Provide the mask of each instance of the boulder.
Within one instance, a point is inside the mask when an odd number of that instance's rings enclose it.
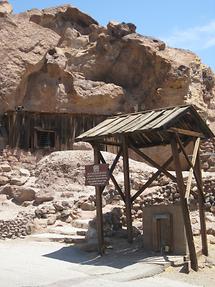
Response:
[[[82,203],[80,208],[85,211],[94,211],[96,209],[95,204],[94,202],[84,202]]]
[[[57,220],[57,216],[55,215],[50,215],[49,217],[48,215],[47,221],[47,225],[51,225],[55,224],[56,220]]]
[[[8,182],[9,184],[9,180],[8,177],[4,176],[1,176],[0,174],[0,186],[3,186],[7,184]]]
[[[214,223],[212,224],[211,225],[207,227],[207,234],[209,234],[215,236],[215,224]]]
[[[20,168],[19,171],[20,175],[26,177],[30,177],[30,171],[24,168]]]
[[[63,210],[61,213],[61,219],[64,220],[66,220],[69,216],[70,218],[71,211],[69,210]]]
[[[28,179],[28,178],[24,176],[18,177],[18,176],[16,177],[12,177],[10,180],[10,184],[12,185],[21,186],[25,184]]]
[[[11,166],[8,164],[0,164],[0,169],[4,172],[10,172],[11,170]]]
[[[35,214],[37,218],[45,218],[43,219],[49,218],[47,217],[56,213],[56,211],[53,206],[49,205],[45,206],[40,207],[42,208],[38,208],[35,210]]]
[[[10,186],[11,185],[6,185],[6,187],[5,185],[1,191],[1,194],[4,194],[11,198],[13,195],[14,187]]]
[[[16,187],[13,191],[12,196],[15,201],[20,204],[21,204],[26,201],[31,201],[35,200],[35,195],[36,193],[34,189],[27,187]]]
[[[66,208],[59,202],[54,202],[53,205],[57,212],[60,212],[64,210]]]
[[[136,26],[134,24],[130,23],[121,23],[114,21],[112,21],[108,23],[107,28],[108,33],[112,36],[116,38],[121,38],[129,34],[135,33],[136,31]]]
[[[52,195],[48,193],[41,192],[37,192],[35,195],[35,199],[33,204],[35,205],[39,205],[45,202],[48,202],[53,200],[54,199],[53,195]]]

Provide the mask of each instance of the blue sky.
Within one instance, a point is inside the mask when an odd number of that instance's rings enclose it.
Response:
[[[190,49],[199,55],[203,62],[211,67],[215,72],[215,0],[132,0],[75,0],[71,1],[53,0],[35,0],[10,0],[16,13],[33,8],[44,8],[69,3],[74,6],[89,14],[101,24],[105,25],[111,20],[115,20],[127,22],[133,22],[137,27],[137,31],[142,34],[156,37],[166,41],[171,46],[181,48]]]

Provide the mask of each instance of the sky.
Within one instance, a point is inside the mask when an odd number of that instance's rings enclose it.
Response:
[[[15,14],[33,8],[42,8],[51,7],[64,4],[70,4],[87,13],[95,19],[102,25],[106,25],[111,20],[116,20],[120,22],[133,22],[137,27],[137,32],[141,34],[158,38],[165,41],[170,46],[178,48],[182,48],[191,50],[199,56],[205,64],[209,66],[215,71],[215,0],[127,0],[69,0],[65,1],[61,0],[48,0],[44,1],[40,0],[10,0],[10,3],[13,5]]]

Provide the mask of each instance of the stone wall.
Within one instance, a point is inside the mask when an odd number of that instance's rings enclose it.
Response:
[[[200,148],[201,161],[202,165],[202,169],[205,171],[211,172],[215,172],[215,138],[212,138],[212,139],[205,141],[202,142]]]
[[[0,220],[0,240],[3,239],[3,240],[8,238],[11,239],[22,238],[26,236],[31,234],[33,230],[33,217],[32,215],[20,213],[21,214],[18,214],[16,218],[12,219],[4,220]]]

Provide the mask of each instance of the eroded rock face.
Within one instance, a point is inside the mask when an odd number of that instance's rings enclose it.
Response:
[[[0,0],[0,17],[5,15],[7,14],[11,14],[13,12],[13,8],[11,4],[6,0],[2,0],[1,2]]]
[[[1,57],[0,68],[0,113],[14,108],[20,100],[19,97],[19,90],[23,77],[28,74],[31,74],[40,61],[43,59],[44,55],[50,47],[55,46],[59,40],[59,36],[51,30],[47,29],[42,29],[36,24],[29,22],[29,17],[24,14],[21,15],[9,16],[2,18],[0,16],[0,53]]]
[[[34,10],[29,12],[30,16],[30,21],[34,22],[46,28],[52,29],[53,30],[60,35],[64,32],[65,28],[73,28],[80,32],[82,34],[89,34],[89,28],[91,24],[98,24],[97,21],[92,18],[88,15],[80,11],[76,8],[69,5],[66,5],[55,8],[45,9],[41,11],[39,10]]]
[[[49,50],[36,70],[31,74],[23,79],[18,89],[19,95],[18,100],[19,98],[18,104],[24,106],[26,110],[49,112],[49,111],[82,113],[105,114],[116,112],[121,108],[120,104],[125,96],[125,92],[121,86],[118,86],[111,83],[107,84],[103,82],[88,80],[78,73],[74,73],[66,69],[67,59],[62,48],[54,48]]]
[[[194,103],[212,123],[214,116],[215,103],[214,99],[215,89],[215,78],[211,69],[203,65],[197,56],[192,52],[168,47],[160,40],[139,35],[135,32],[136,28],[134,24],[111,22],[106,27],[102,27],[93,19],[72,6],[66,5],[60,7],[42,10],[33,10],[17,15],[0,18],[0,53],[2,61],[0,63],[0,113],[10,109],[14,109],[16,105],[22,105],[26,110],[58,112],[78,112],[98,114],[112,114],[118,112],[130,112],[138,110],[149,109],[187,103]]]

